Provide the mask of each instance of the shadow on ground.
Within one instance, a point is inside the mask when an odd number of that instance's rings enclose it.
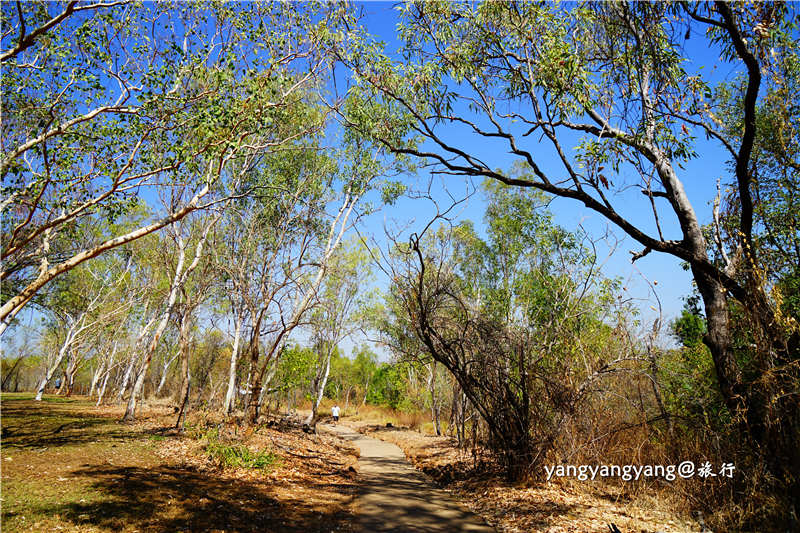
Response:
[[[107,495],[99,502],[74,502],[43,507],[34,510],[39,513],[58,517],[79,527],[93,526],[109,530],[134,529],[149,531],[211,531],[216,530],[250,532],[313,532],[332,531],[346,516],[327,516],[308,507],[301,501],[279,502],[270,496],[263,484],[222,478],[202,472],[166,466],[153,468],[86,465],[72,474],[77,478],[88,478],[92,480],[91,488]],[[6,518],[13,518],[15,514],[11,513]]]
[[[2,416],[3,420],[2,439],[4,447],[25,449],[50,448],[68,445],[77,445],[100,440],[122,441],[137,436],[131,429],[113,419],[78,410],[86,406],[74,400],[55,398],[46,398],[40,402],[34,401],[30,398],[8,398],[4,397],[2,403]]]
[[[334,506],[314,495],[353,494],[353,484],[319,474],[293,480],[269,479],[260,471],[255,470],[234,475],[225,470],[199,469],[187,464],[170,462],[155,454],[156,418],[152,424],[133,425],[118,423],[118,418],[93,412],[89,402],[35,402],[28,398],[9,398],[4,395],[2,400],[3,416],[3,490],[5,500],[2,507],[3,531],[65,530],[170,532],[180,531],[273,532],[277,533],[351,531],[353,516],[341,506]],[[158,442],[173,437],[158,435]]]

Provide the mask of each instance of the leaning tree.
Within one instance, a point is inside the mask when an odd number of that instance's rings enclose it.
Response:
[[[797,105],[798,42],[793,5],[778,3],[584,3],[580,4],[415,2],[403,5],[399,27],[402,48],[396,56],[385,53],[381,44],[355,31],[349,48],[338,53],[354,72],[356,91],[366,104],[348,109],[347,121],[393,153],[420,157],[441,173],[490,178],[511,186],[532,188],[575,201],[608,219],[642,247],[632,255],[635,261],[651,253],[667,253],[687,263],[704,304],[707,333],[703,336],[714,362],[719,392],[750,446],[797,499],[800,492],[798,362],[799,326],[781,303],[796,284],[784,280],[797,266],[796,201],[798,165],[796,146],[800,109]],[[685,190],[686,180],[713,180],[716,176],[695,176],[690,161],[715,151],[725,153],[717,168],[724,187],[709,213],[702,215]],[[752,340],[745,373],[741,356],[734,350],[730,306],[744,309]],[[509,162],[505,152],[522,164],[522,171],[507,172],[497,168]],[[724,76],[714,67],[722,64],[728,74]],[[782,202],[770,208],[769,199]]]

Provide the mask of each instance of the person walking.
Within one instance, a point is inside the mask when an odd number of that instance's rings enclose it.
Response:
[[[334,424],[335,425],[337,425],[339,419],[340,409],[338,405],[339,404],[332,406],[331,413],[333,418]]]

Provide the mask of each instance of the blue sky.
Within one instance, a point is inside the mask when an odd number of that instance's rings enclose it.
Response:
[[[628,295],[635,299],[644,319],[649,322],[657,315],[650,306],[656,306],[656,294],[663,308],[663,318],[667,321],[679,314],[684,297],[692,291],[691,275],[681,267],[679,260],[666,254],[652,253],[631,265],[629,251],[640,251],[642,246],[634,242],[600,215],[571,200],[556,198],[550,206],[557,223],[570,230],[575,230],[580,223],[593,237],[598,238],[610,229],[619,242],[603,267],[606,276],[622,278]],[[725,156],[716,144],[698,140],[697,150],[702,155],[689,162],[679,174],[702,223],[710,222],[712,201],[715,195],[717,178],[729,179]],[[396,223],[407,227],[403,236],[420,231],[434,214],[433,205],[423,200],[405,198],[367,218],[362,232],[371,235],[385,246],[383,225]],[[363,22],[370,32],[385,43],[390,55],[400,47],[396,34],[398,11],[394,2],[365,2],[353,4],[364,11]],[[508,154],[506,147],[497,145],[453,131],[450,138],[467,151],[481,156],[492,168],[508,169],[515,159]],[[713,78],[719,80],[729,77],[735,70],[735,65],[723,63],[714,49],[708,47],[705,39],[698,36],[689,41],[690,57],[696,58],[696,65],[716,69]],[[620,194],[623,201],[619,210],[638,225],[652,229],[652,216],[639,193],[633,191]],[[468,188],[461,177],[433,177],[433,197],[445,205],[449,204],[448,192],[459,198]],[[475,194],[459,211],[460,218],[474,220],[480,232],[485,205],[479,194]],[[680,236],[674,216],[661,221],[668,238]],[[543,151],[540,162],[544,168],[558,169],[560,165],[551,154]],[[409,183],[418,188],[425,186],[431,176],[420,174],[409,178]],[[141,190],[140,194],[156,205],[154,193]],[[601,242],[598,250],[601,260],[609,251]],[[527,149],[538,152],[538,146],[529,142]],[[386,279],[379,276],[377,285],[385,287]],[[612,181],[623,182],[625,169],[622,176],[612,177]],[[342,347],[349,353],[354,340]],[[21,317],[24,323],[30,316]],[[635,181],[631,174],[629,182]]]
[[[683,298],[692,291],[691,274],[682,268],[680,261],[675,257],[654,252],[631,264],[629,251],[639,251],[643,248],[597,213],[572,200],[555,198],[550,207],[557,223],[573,231],[580,224],[597,239],[609,229],[619,242],[603,268],[607,276],[622,278],[628,295],[635,299],[644,319],[650,323],[657,315],[652,308],[658,306],[656,299],[660,300],[665,322],[677,316],[683,306]],[[723,182],[730,180],[725,155],[717,144],[703,140],[699,135],[696,147],[700,156],[688,162],[679,175],[702,224],[711,222],[711,204],[716,194],[716,181],[721,177]],[[356,3],[365,13],[363,22],[371,33],[386,43],[386,50],[391,54],[401,46],[396,37],[397,11],[395,3],[383,2]],[[433,214],[432,206],[424,201],[405,199],[371,219],[370,230],[381,241],[383,219],[414,220],[406,233],[420,230]],[[509,155],[505,147],[454,131],[448,140],[471,154],[478,154],[493,168],[508,169],[515,158]],[[685,67],[690,71],[701,66],[708,72],[712,68],[715,81],[727,78],[736,71],[736,65],[722,62],[717,50],[708,47],[707,40],[698,35],[688,42],[689,55],[694,61]],[[619,193],[615,207],[637,225],[655,233],[652,213],[638,190]],[[470,219],[480,226],[485,205],[477,194],[470,199],[461,213],[462,219]],[[662,228],[667,238],[681,238],[677,221],[667,205],[660,211]],[[556,176],[560,164],[548,150],[529,143],[526,148],[542,154],[540,163],[545,169],[551,168]],[[633,183],[637,181],[632,171],[622,168],[619,176],[608,176],[615,182]],[[462,178],[446,178],[446,187],[453,192],[465,190]],[[446,204],[442,178],[434,178],[436,197]],[[415,180],[419,187],[427,182],[429,176],[419,175]],[[601,243],[598,250],[601,257],[605,257],[610,250]]]

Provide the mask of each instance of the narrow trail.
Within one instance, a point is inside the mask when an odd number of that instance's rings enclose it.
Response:
[[[408,463],[401,449],[396,445],[362,435],[345,426],[320,425],[324,430],[357,445],[360,449],[359,470],[362,484],[356,505],[360,528],[366,532],[382,532],[389,531],[401,533],[442,532],[458,532],[495,533],[495,529],[485,524],[481,518],[460,506],[449,494],[433,485],[427,478]]]

